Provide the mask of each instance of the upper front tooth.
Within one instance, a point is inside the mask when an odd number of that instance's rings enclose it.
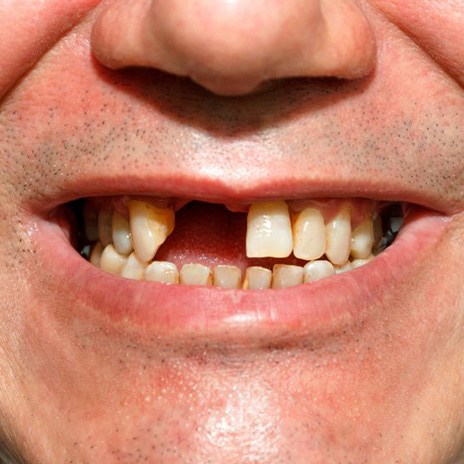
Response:
[[[112,219],[112,236],[114,245],[118,252],[122,254],[129,255],[133,251],[133,247],[131,238],[130,227],[128,220],[118,212],[114,211]]]
[[[246,248],[246,253],[248,257],[274,257],[278,258],[290,256],[293,248],[293,241],[288,207],[285,201],[270,201],[268,202],[261,202],[252,204],[249,209],[247,223]]]
[[[309,207],[297,214],[293,227],[293,239],[294,245],[293,252],[295,257],[306,260],[315,260],[319,258],[325,253],[326,243],[324,220],[320,211],[316,208]]]
[[[374,230],[373,223],[372,219],[368,217],[361,222],[355,229],[353,232],[351,243],[351,254],[353,258],[364,259],[368,258],[371,254],[374,241]]]
[[[333,219],[326,224],[326,256],[333,264],[341,266],[347,262],[351,249],[351,214],[349,205],[345,204]]]
[[[136,253],[140,260],[146,262],[150,261],[155,255],[158,249],[172,231],[174,227],[174,223],[175,217],[174,212],[171,208],[159,207],[146,201],[131,200],[128,205],[130,217],[130,227],[133,245]]]

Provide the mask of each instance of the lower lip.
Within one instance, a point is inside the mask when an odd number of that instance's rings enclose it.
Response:
[[[368,316],[384,296],[400,292],[410,279],[414,279],[418,264],[442,236],[449,218],[420,210],[411,213],[394,244],[369,263],[360,268],[312,283],[283,289],[274,289],[259,291],[227,290],[211,287],[168,285],[125,279],[105,273],[84,260],[70,245],[60,227],[53,223],[40,221],[33,236],[38,245],[38,255],[59,286],[66,293],[72,310],[90,306],[92,311],[82,311],[81,317],[91,317],[93,311],[106,315],[111,322],[128,324],[132,329],[138,327],[154,336],[164,338],[201,337],[209,340],[217,338],[237,341],[241,339],[252,340],[317,335],[342,330]]]

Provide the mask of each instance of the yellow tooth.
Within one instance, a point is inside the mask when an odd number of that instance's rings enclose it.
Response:
[[[98,215],[98,231],[99,239],[103,246],[105,247],[112,242],[112,233],[111,229],[112,225],[112,217],[111,212],[101,209]]]
[[[131,237],[130,226],[128,220],[122,215],[115,210],[112,217],[112,238],[114,245],[116,249],[120,254],[129,255],[133,251],[133,247]]]
[[[349,205],[343,205],[339,212],[337,214],[326,226],[326,257],[335,265],[341,266],[347,262],[351,249],[351,214]]]
[[[214,286],[222,288],[235,289],[240,287],[241,279],[241,269],[235,266],[225,265],[219,265],[214,268],[213,274],[213,278]]]
[[[272,284],[272,288],[284,288],[297,285],[303,283],[303,267],[299,266],[291,265],[277,264],[273,266]]]
[[[186,285],[212,285],[212,274],[210,268],[201,264],[189,263],[182,266],[180,273],[180,283]]]
[[[247,223],[246,248],[246,253],[248,257],[286,257],[291,254],[293,247],[292,233],[288,207],[285,201],[271,201],[267,202],[261,202],[252,204],[249,209]]]
[[[323,278],[329,277],[335,274],[335,270],[333,265],[329,261],[323,260],[318,260],[307,263],[304,267],[304,283],[313,282]]]
[[[135,253],[131,253],[127,259],[121,270],[120,275],[126,278],[138,280],[142,280],[143,279],[146,267],[146,264],[139,260]]]
[[[324,220],[320,211],[316,208],[309,207],[303,210],[296,215],[293,225],[293,253],[297,258],[305,260],[314,260],[320,258],[325,252],[326,242]]]
[[[368,258],[371,254],[374,241],[374,228],[372,219],[368,217],[361,222],[356,228],[353,232],[351,242],[351,257],[358,259],[364,259]]]
[[[146,268],[145,275],[145,279],[148,281],[158,282],[168,284],[177,284],[179,281],[179,273],[177,268],[175,264],[170,262],[160,261],[154,261]]]
[[[146,201],[131,200],[128,205],[130,217],[130,227],[133,245],[136,253],[140,260],[146,262],[150,261],[155,255],[158,249],[173,230],[175,218],[174,211],[170,208],[159,207]]]
[[[354,269],[362,266],[366,264],[372,260],[373,258],[374,260],[374,255],[371,254],[370,256],[364,259],[356,259],[351,262],[352,268]]]
[[[252,266],[247,268],[243,285],[243,289],[265,289],[270,288],[271,284],[272,276],[272,272],[268,269],[258,266]]]
[[[97,242],[93,247],[90,256],[89,260],[94,266],[99,267],[100,267],[100,263],[101,257],[103,250],[103,246],[101,242]]]
[[[100,268],[105,271],[110,273],[119,275],[127,259],[125,256],[121,255],[117,252],[112,244],[108,244],[104,249],[101,256],[100,263]]]

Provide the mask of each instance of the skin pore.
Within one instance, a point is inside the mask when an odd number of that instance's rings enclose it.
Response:
[[[464,39],[463,0],[292,0],[288,1],[112,0],[0,0],[0,292],[0,441],[16,461],[34,464],[198,463],[389,463],[452,464],[464,462],[464,266]],[[288,314],[304,300],[311,323],[282,323],[283,296],[248,296],[197,292],[190,298],[167,286],[153,297],[148,284],[123,280],[91,267],[69,244],[74,223],[59,216],[60,206],[78,198],[122,195],[187,198],[214,203],[250,203],[259,199],[356,198],[407,202],[423,208],[399,241],[372,261],[372,267],[330,278],[306,297],[288,290]],[[178,323],[178,311],[203,316],[204,324]],[[317,311],[342,315],[327,322]],[[207,318],[216,313],[221,323]]]

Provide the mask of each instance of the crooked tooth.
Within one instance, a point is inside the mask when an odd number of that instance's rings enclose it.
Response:
[[[122,215],[118,212],[114,211],[112,218],[112,240],[116,249],[120,254],[129,255],[133,251],[133,247],[131,237],[130,226],[128,220]]]
[[[267,202],[261,202],[252,204],[249,209],[247,220],[246,253],[248,257],[274,257],[278,258],[290,256],[293,248],[293,241],[288,207],[285,201],[271,201]]]
[[[273,266],[272,284],[272,288],[284,288],[297,285],[303,283],[303,267],[293,265],[277,264]]]
[[[212,285],[212,274],[210,268],[201,264],[189,263],[182,266],[180,273],[180,283],[186,285]]]
[[[329,261],[323,260],[318,260],[307,263],[304,267],[304,283],[313,282],[323,278],[329,277],[335,274],[335,270],[333,265]]]
[[[108,210],[100,209],[98,216],[98,233],[99,239],[103,246],[105,247],[112,242],[112,216],[111,212],[107,211]]]
[[[305,260],[315,260],[319,258],[325,253],[326,243],[324,219],[320,211],[316,208],[309,207],[303,210],[295,216],[295,220],[293,226],[293,253],[297,258]]]
[[[159,207],[146,201],[131,200],[128,205],[130,217],[130,228],[134,250],[141,261],[148,262],[154,257],[158,249],[172,231],[174,227],[174,223],[175,219],[174,212],[171,208]]]
[[[119,254],[111,243],[104,248],[100,260],[100,268],[105,271],[110,273],[119,275],[127,259],[125,256]]]
[[[241,279],[241,271],[239,267],[228,265],[219,265],[214,268],[213,274],[213,278],[214,286],[222,288],[235,289],[240,287]]]
[[[121,276],[126,278],[138,280],[142,280],[143,279],[146,267],[146,264],[139,260],[139,259],[135,253],[131,253],[124,264],[120,272]]]
[[[334,264],[340,266],[347,262],[351,249],[351,214],[349,205],[344,205],[333,219],[326,224],[326,257]]]
[[[163,261],[154,261],[146,268],[145,273],[145,279],[148,281],[158,282],[168,284],[175,284],[179,283],[179,273],[177,267],[174,263]]]
[[[367,217],[357,226],[353,232],[351,242],[351,257],[358,259],[366,259],[371,255],[374,242],[374,229],[373,222],[371,218]]]
[[[101,257],[103,250],[103,246],[101,242],[97,242],[93,247],[89,258],[90,263],[97,267],[100,267],[100,263]]]
[[[265,289],[270,288],[271,284],[272,276],[272,272],[268,269],[258,266],[252,266],[247,268],[243,285],[243,289]]]

